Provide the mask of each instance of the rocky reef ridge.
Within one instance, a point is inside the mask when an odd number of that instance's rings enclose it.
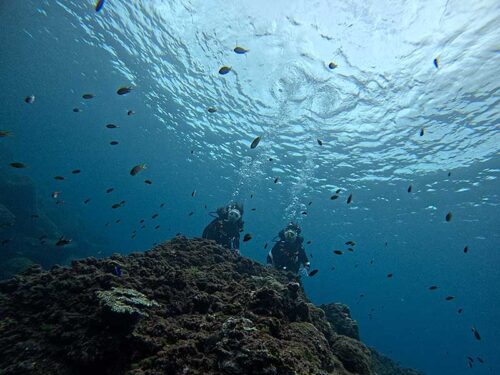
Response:
[[[340,306],[326,307],[327,313],[309,302],[298,279],[294,276],[266,267],[205,240],[178,237],[144,253],[133,253],[127,256],[116,255],[100,260],[89,258],[73,262],[70,268],[54,267],[47,272],[36,266],[13,278],[0,283],[0,374],[118,374],[141,375],[166,374],[252,374],[285,375],[304,374],[327,375],[418,374],[393,368],[390,372],[382,372],[389,367],[374,367],[372,351],[355,337],[345,336],[357,326],[346,310]]]

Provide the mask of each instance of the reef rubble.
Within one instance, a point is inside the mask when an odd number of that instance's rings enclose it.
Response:
[[[223,248],[210,241],[178,237],[143,253],[135,253],[125,256],[116,254],[104,259],[88,258],[72,262],[71,267],[54,267],[48,272],[35,265],[13,278],[0,282],[0,374],[118,374],[141,375],[166,374],[257,374],[261,375],[328,374],[346,375],[407,374],[399,371],[383,372],[373,367],[372,351],[357,339],[337,332],[338,327],[356,326],[347,312],[336,318],[334,314],[325,315],[325,311],[309,302],[297,277],[272,269]],[[346,322],[332,321],[343,317]]]

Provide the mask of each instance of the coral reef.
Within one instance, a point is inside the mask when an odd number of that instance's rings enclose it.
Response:
[[[352,319],[349,307],[343,304],[337,303],[333,303],[329,304],[324,304],[319,306],[325,313],[327,320],[329,321],[336,333],[353,338],[359,341],[359,330],[358,325],[356,321]]]
[[[89,258],[73,262],[70,268],[54,267],[47,273],[35,265],[13,279],[0,282],[0,373],[17,374],[118,374],[141,375],[164,374],[260,374],[277,375],[312,374],[323,375],[376,374],[370,367],[371,353],[361,342],[335,332],[325,318],[325,313],[307,300],[300,282],[294,275],[266,267],[205,240],[178,237],[144,253],[133,253],[127,256],[114,255],[100,260]]]

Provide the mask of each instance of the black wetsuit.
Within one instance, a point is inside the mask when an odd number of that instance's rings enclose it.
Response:
[[[239,220],[238,222],[232,222],[219,218],[215,218],[212,222],[207,225],[203,232],[202,237],[206,239],[214,240],[219,244],[229,249],[238,250],[239,248],[240,231],[243,227],[243,221]]]
[[[295,242],[290,243],[281,238],[273,247],[267,258],[267,264],[273,264],[276,269],[284,269],[285,266],[287,270],[296,273],[300,270],[300,264],[305,265],[309,262],[303,246],[303,237],[298,236]]]

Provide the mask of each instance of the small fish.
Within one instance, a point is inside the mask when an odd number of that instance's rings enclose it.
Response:
[[[156,230],[160,228],[160,225],[156,225],[154,229]]]
[[[62,192],[56,191],[54,191],[51,195],[52,198],[57,199],[61,193]]]
[[[272,158],[267,159],[271,162],[275,159]]]
[[[118,126],[114,124],[108,124],[107,123],[106,128],[110,129],[114,129],[119,127]]]
[[[134,176],[136,175],[143,170],[146,169],[146,164],[140,164],[133,167],[130,172],[130,175]]]
[[[438,287],[434,285],[432,286],[431,287],[430,285],[429,290],[434,290],[438,289]]]
[[[394,276],[392,275],[394,274],[391,273],[387,274],[388,279],[389,278],[392,278]]]
[[[33,214],[32,213],[31,218],[39,218],[39,215],[35,214]]]
[[[474,362],[474,359],[472,357],[468,356],[467,357],[470,362]]]
[[[481,357],[477,357],[475,358],[479,361],[477,362],[484,363],[484,361]]]
[[[255,149],[258,145],[261,139],[260,135],[259,137],[258,135],[252,142],[250,146],[251,149]]]
[[[302,211],[301,214],[303,215],[307,215],[307,211]]]
[[[341,190],[340,188],[338,189],[337,189],[335,193],[338,194],[342,191]]]
[[[150,185],[152,184],[152,181],[147,179],[143,181],[145,182],[143,183]]]
[[[248,233],[244,235],[243,242],[246,242],[252,239],[252,235],[249,233]]]
[[[54,179],[58,181],[61,181],[65,179],[63,176],[58,176],[60,175],[54,177]]]
[[[24,163],[16,162],[12,162],[14,163],[10,163],[10,165],[11,167],[19,169],[26,168],[26,165]]]
[[[206,110],[210,113],[214,113],[217,112],[217,109],[213,107],[210,107]]]
[[[120,143],[117,141],[112,141],[111,140],[110,145],[117,145]]]
[[[313,269],[315,270],[310,271],[308,274],[309,277],[312,277],[318,273],[318,269]]]
[[[354,249],[350,247],[347,249],[347,250],[351,252],[354,252]]]
[[[343,251],[339,250],[334,250],[334,253],[337,255],[342,255],[343,253]]]
[[[106,191],[106,193],[110,193],[114,191],[114,188],[108,188]]]
[[[311,252],[310,254],[310,258],[313,259],[313,256]]]
[[[462,307],[461,309],[460,307],[457,311],[458,314],[461,314],[463,311]]]
[[[76,169],[72,171],[72,174],[77,174],[81,173],[81,170],[77,169]]]
[[[472,331],[473,333],[475,338],[479,341],[481,340],[481,337],[475,326],[472,327]]]
[[[444,299],[447,301],[450,301],[454,299],[456,297],[452,296],[448,296]]]
[[[140,222],[142,225],[145,221],[145,219],[141,219]]]
[[[317,143],[321,146],[323,145],[323,141],[319,139],[317,139]]]
[[[162,208],[165,206],[165,203],[161,203],[159,207]]]
[[[448,212],[445,218],[446,221],[449,222],[451,221],[452,217],[452,213],[450,212]]]
[[[69,244],[73,241],[70,239],[65,239],[64,236],[61,236],[59,240],[56,242],[56,246],[57,246],[61,247]]]
[[[11,131],[5,130],[0,130],[0,138],[5,137],[7,137],[11,135]]]
[[[113,272],[116,276],[121,277],[122,273],[121,268],[119,266],[115,266]]]
[[[409,185],[407,191],[409,193],[413,192],[412,191],[412,185]]]
[[[436,57],[433,61],[434,66],[438,69],[439,69],[440,65],[439,57]]]
[[[425,132],[425,128],[421,128],[420,132],[420,136],[424,136]]]
[[[94,95],[89,93],[85,94],[83,94],[82,97],[83,99],[88,100],[93,99],[94,97]]]
[[[154,219],[158,217],[160,215],[158,214],[154,214],[153,216],[152,214],[152,219]]]
[[[332,195],[330,198],[331,200],[335,200],[339,198],[340,197],[336,194]]]
[[[121,222],[121,219],[118,219],[114,222],[117,224]]]
[[[311,206],[312,205],[312,201],[311,200],[308,204],[308,206]]]
[[[73,112],[78,113],[83,111],[79,108],[75,107],[74,109],[73,107]]]
[[[92,200],[89,198],[87,199],[82,203],[87,204]]]
[[[276,177],[274,180],[275,185],[277,182],[278,184],[279,178],[279,177]]]
[[[468,246],[465,246],[463,250],[464,253],[467,253],[469,249]]]
[[[338,67],[338,65],[336,63],[332,62],[331,61],[328,65],[329,69],[333,70],[334,69]]]
[[[344,243],[347,245],[352,246],[356,245],[354,244],[356,243],[352,241],[348,241]]]
[[[120,203],[116,203],[112,205],[112,209],[116,209],[122,207],[122,204]]]
[[[352,201],[352,194],[350,194],[347,200],[347,204],[350,204]]]
[[[196,190],[193,190],[191,194],[192,197],[195,197],[196,193]]]
[[[311,244],[311,240],[309,240],[305,243],[307,244]]]
[[[219,74],[224,75],[230,72],[231,71],[231,67],[226,66],[222,66],[219,70]]]
[[[132,89],[131,87],[120,87],[117,91],[116,93],[119,95],[124,95],[129,93],[133,90]]]
[[[24,101],[28,104],[30,104],[34,103],[35,99],[35,97],[36,96],[33,95],[25,97]]]
[[[256,211],[256,208],[251,208],[251,211]]]
[[[267,241],[264,246],[264,249],[267,249],[268,245]]]
[[[451,172],[448,172],[448,177],[452,176],[451,175]]]
[[[192,210],[188,215],[188,216],[192,216],[194,213]]]
[[[248,50],[250,49],[246,49],[242,47],[238,46],[236,46],[233,51],[237,54],[245,54],[250,51]]]
[[[131,116],[135,114],[136,112],[132,110],[128,110],[127,113],[128,116]]]

